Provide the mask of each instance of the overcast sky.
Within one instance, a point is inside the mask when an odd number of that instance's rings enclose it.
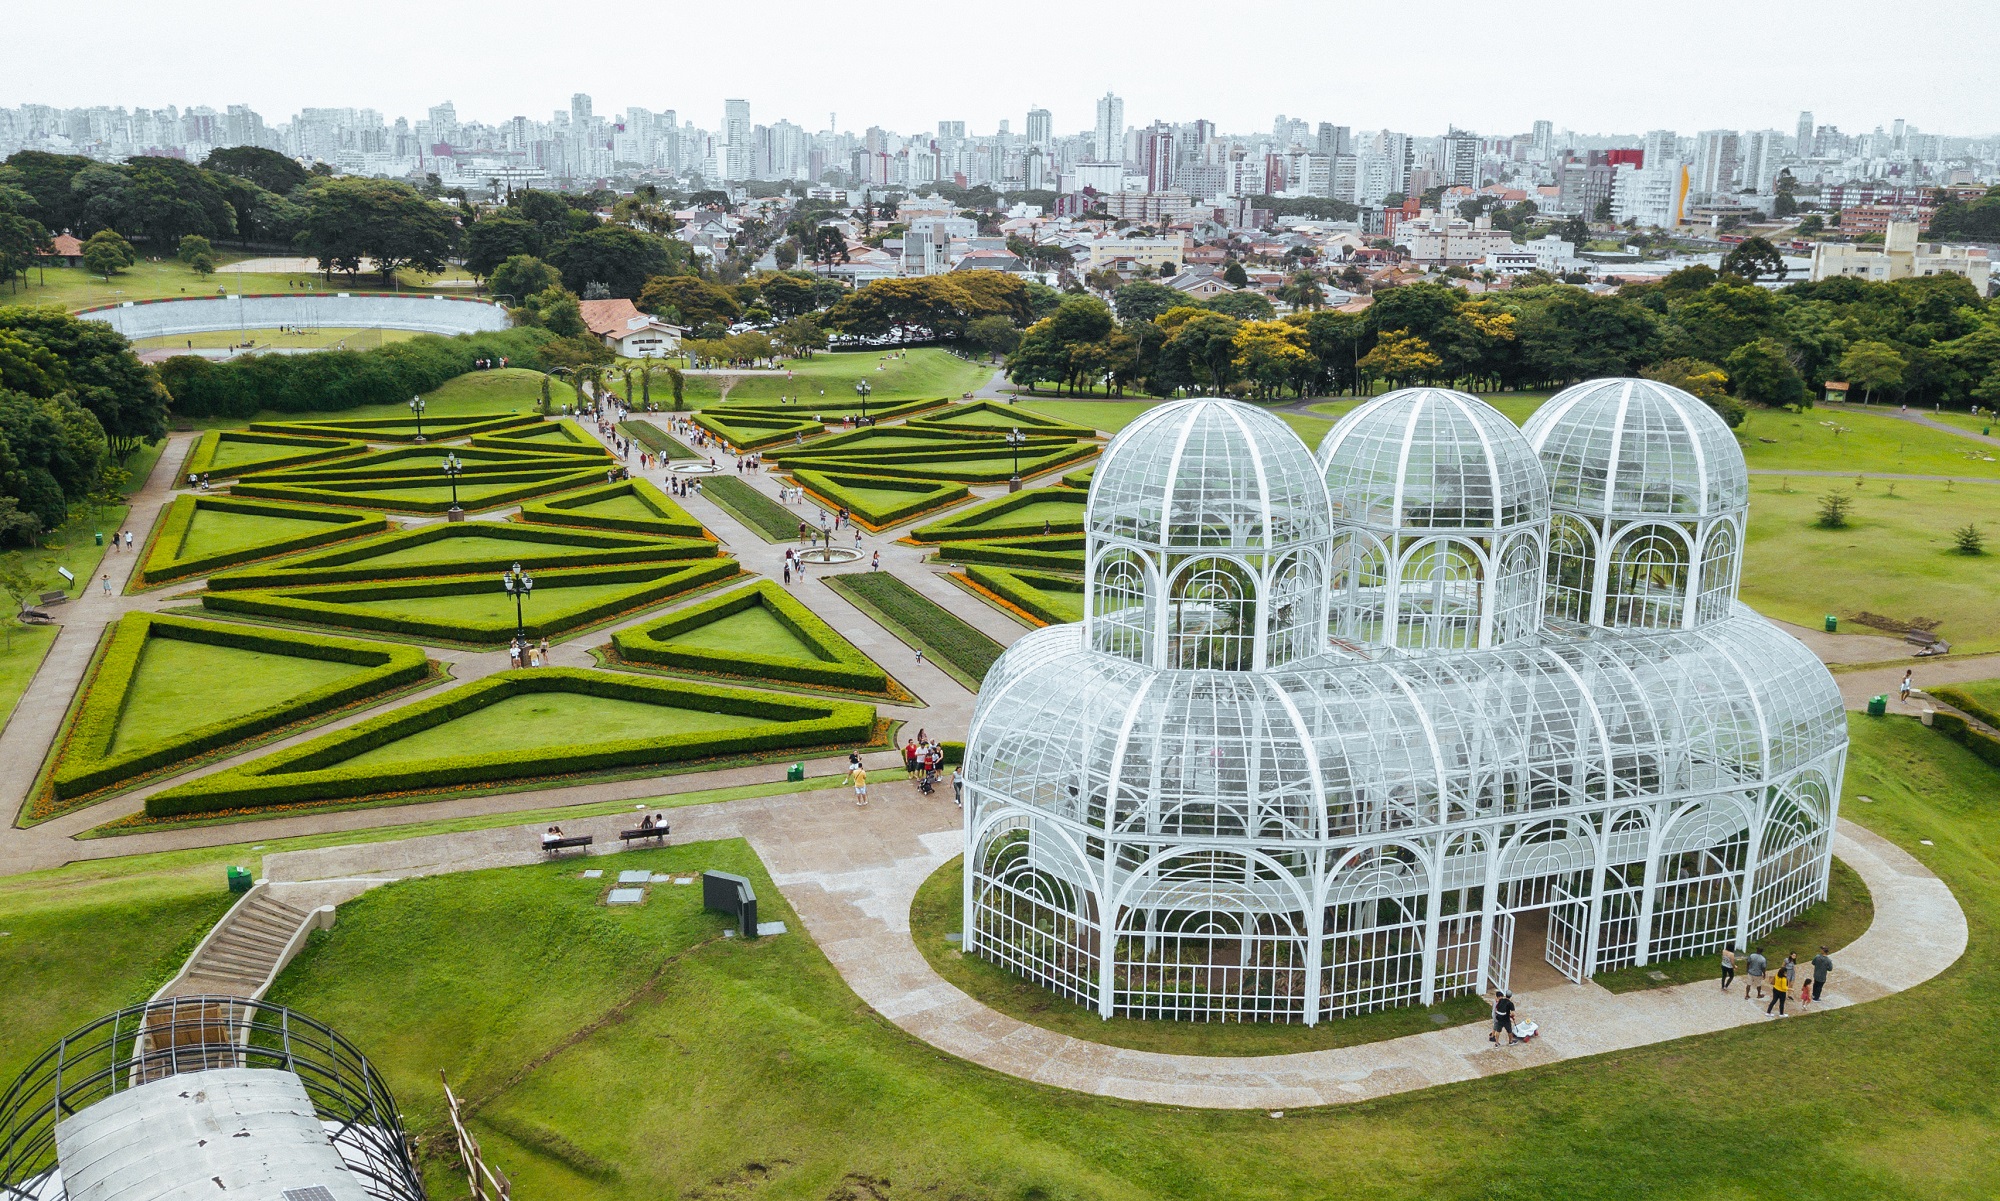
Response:
[[[1091,127],[1095,99],[1109,89],[1124,97],[1127,124],[1209,118],[1227,132],[1268,129],[1276,114],[1429,135],[1453,124],[1487,134],[1525,132],[1538,117],[1581,132],[1793,127],[1802,108],[1852,134],[1902,118],[1928,133],[1987,134],[2000,129],[1993,49],[2000,44],[2000,1],[1944,0],[1901,8],[1874,0],[1681,0],[1672,6],[1601,0],[1428,0],[1406,5],[1340,0],[1152,0],[1144,5],[958,4],[910,0],[762,0],[714,4],[575,5],[537,0],[352,0],[310,4],[289,0],[90,0],[74,5],[8,0],[0,49],[0,104],[184,106],[248,103],[274,124],[305,106],[374,107],[392,121],[450,99],[463,120],[546,119],[578,90],[592,95],[600,115],[638,105],[716,128],[724,97],[748,98],[755,123],[787,118],[818,131],[836,111],[840,128],[915,131],[954,118],[981,134],[1007,118],[1018,134],[1031,104],[1051,108],[1058,133]]]

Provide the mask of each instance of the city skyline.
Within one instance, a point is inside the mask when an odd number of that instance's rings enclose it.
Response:
[[[448,99],[470,120],[544,119],[578,90],[598,95],[603,109],[672,107],[705,127],[719,123],[726,99],[749,97],[765,120],[783,118],[817,130],[828,112],[847,113],[846,128],[916,129],[950,118],[983,133],[1005,120],[1019,130],[1030,106],[1049,109],[1058,132],[1093,129],[1096,101],[1108,91],[1122,98],[1128,124],[1207,119],[1226,132],[1262,128],[1280,111],[1349,125],[1441,133],[1450,126],[1523,132],[1541,118],[1583,134],[1636,134],[1653,127],[1786,126],[1799,109],[1813,109],[1822,122],[1862,131],[1897,116],[1925,129],[1974,138],[2000,133],[2000,98],[1972,72],[1938,71],[1935,53],[1908,39],[1824,39],[1811,56],[1784,54],[1779,44],[1730,35],[1654,49],[1584,18],[1588,5],[1545,0],[1509,28],[1529,53],[1492,60],[1413,60],[1407,26],[1349,5],[1265,4],[1214,30],[1212,10],[1169,3],[1164,13],[1203,14],[1198,58],[1189,58],[1188,23],[1167,18],[1133,30],[1110,14],[1064,14],[1057,54],[1040,35],[1008,27],[948,29],[934,63],[953,78],[948,98],[866,70],[826,70],[826,47],[850,43],[857,23],[890,27],[925,10],[898,0],[843,9],[837,16],[780,1],[765,27],[784,31],[752,53],[674,56],[671,71],[602,54],[600,32],[542,8],[501,0],[470,24],[457,8],[358,1],[337,25],[314,29],[311,59],[303,62],[293,30],[271,28],[267,13],[235,0],[220,0],[198,27],[127,0],[110,0],[93,32],[95,52],[119,61],[117,84],[48,55],[14,64],[0,87],[0,105],[156,107],[245,104],[278,121],[305,107],[354,106],[412,118]],[[1967,3],[1938,6],[1960,45],[2000,38],[2000,11]],[[64,16],[46,8],[9,17],[16,45],[55,44],[71,32]],[[1425,24],[1484,21],[1475,4],[1441,0],[1422,11]],[[1488,87],[1438,86],[1482,61],[1505,63]],[[1857,4],[1825,3],[1812,9],[1820,25],[1873,13]],[[1273,66],[1303,45],[1330,48],[1298,69]],[[1685,6],[1686,24],[1731,12],[1717,2]],[[541,63],[534,71],[492,67],[518,59],[532,45]],[[226,61],[216,61],[218,28],[230,29]],[[988,37],[1007,53],[977,53]],[[1093,45],[1119,47],[1115,55],[1092,55]]]

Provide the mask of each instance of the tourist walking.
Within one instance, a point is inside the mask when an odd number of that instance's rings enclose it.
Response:
[[[1755,987],[1757,999],[1763,999],[1767,970],[1767,961],[1762,947],[1757,947],[1747,958],[1747,969],[1745,993],[1745,999],[1751,999],[1751,989]]]
[[[963,808],[964,790],[963,775],[957,767],[953,767],[950,771],[949,776],[955,803],[958,807]]]
[[[1778,1017],[1786,1016],[1785,1005],[1791,979],[1792,967],[1788,964],[1781,967],[1771,981],[1772,995],[1770,1001],[1767,1005],[1766,1014],[1770,1016],[1774,1008]]]
[[[1495,998],[1492,1008],[1492,1029],[1489,1035],[1489,1042],[1497,1043],[1500,1032],[1506,1032],[1510,1046],[1519,1041],[1514,1031],[1514,1019],[1516,1007],[1510,993],[1504,990],[1496,990]]]
[[[1825,983],[1834,967],[1827,946],[1821,945],[1818,953],[1811,961],[1811,999],[1816,1002],[1823,1000]]]
[[[851,755],[848,776],[854,789],[856,807],[868,807],[866,773],[857,756]]]
[[[1907,669],[1900,683],[1899,690],[1899,699],[1901,703],[1908,704],[1913,687],[1913,673],[1912,669]]]
[[[878,549],[872,556],[870,569],[872,573],[880,570],[880,553]]]
[[[134,540],[133,530],[127,529],[124,534],[125,548],[128,553],[133,550]]]
[[[111,587],[108,574],[102,576],[102,594],[108,599],[111,595]]]
[[[914,779],[916,775],[916,760],[917,746],[915,740],[909,740],[902,751],[906,772],[906,778]]]
[[[1736,973],[1736,955],[1733,947],[1725,946],[1721,952],[1721,990],[1727,992],[1730,988]]]

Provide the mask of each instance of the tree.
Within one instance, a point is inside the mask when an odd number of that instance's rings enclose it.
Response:
[[[849,254],[845,237],[834,226],[819,226],[812,235],[810,241],[802,244],[810,260],[830,269],[833,264],[849,262]]]
[[[0,308],[0,333],[10,333],[45,350],[63,365],[61,378],[46,390],[24,389],[29,395],[44,398],[65,394],[90,413],[98,427],[98,436],[108,439],[110,452],[122,459],[134,451],[141,442],[151,443],[165,436],[170,397],[154,370],[138,360],[126,339],[105,323],[77,319],[56,306],[28,307]]]
[[[1292,275],[1287,284],[1278,291],[1278,297],[1295,309],[1317,309],[1325,303],[1325,295],[1317,278],[1310,271],[1302,270]]]
[[[965,337],[966,341],[986,353],[1003,357],[1011,353],[1021,342],[1022,332],[1007,318],[995,315],[977,318],[968,324]]]
[[[1864,389],[1864,403],[1869,403],[1876,388],[1893,388],[1902,381],[1908,361],[1893,345],[1880,341],[1864,340],[1853,343],[1840,358],[1839,368],[1850,384],[1860,384]]]
[[[1761,236],[1751,236],[1731,249],[1722,261],[1722,272],[1739,276],[1754,283],[1766,277],[1783,281],[1788,270],[1779,251],[1769,240]]]
[[[1614,218],[1614,210],[1610,198],[1598,200],[1591,215],[1593,219],[1600,222],[1611,222]]]
[[[816,281],[808,275],[784,272],[760,274],[753,282],[757,285],[759,298],[772,314],[781,319],[789,319],[810,313],[819,307],[814,287]]]
[[[1382,332],[1376,345],[1359,362],[1360,370],[1371,376],[1389,379],[1399,386],[1406,386],[1410,380],[1435,370],[1442,365],[1442,359],[1432,351],[1428,343],[1403,329]]]
[[[588,328],[582,318],[578,297],[558,285],[528,297],[523,304],[514,310],[515,317],[525,323],[545,328],[562,338],[572,338],[587,335]]]
[[[1852,504],[1852,497],[1844,492],[1834,491],[1823,494],[1818,504],[1815,524],[1820,528],[1834,530],[1847,528],[1849,514]]]
[[[1972,556],[1983,555],[1985,538],[1975,523],[1969,522],[1953,532],[1954,550],[1961,555]]]
[[[1571,244],[1580,253],[1589,240],[1589,225],[1581,216],[1572,216],[1556,226],[1552,232],[1561,239]]]
[[[729,290],[692,275],[659,275],[647,280],[638,296],[636,307],[693,330],[702,330],[712,327],[725,328],[741,317],[742,307],[736,296]]]
[[[1800,404],[1806,398],[1803,381],[1791,362],[1782,344],[1771,338],[1761,338],[1740,347],[1728,356],[1726,365],[1735,394],[1745,400],[1774,407]]]
[[[1688,358],[1673,358],[1642,369],[1639,375],[1682,389],[1702,400],[1719,414],[1732,429],[1739,426],[1747,414],[1745,407],[1728,394],[1729,377],[1722,367],[1706,361]]]
[[[591,282],[603,283],[613,297],[636,299],[653,277],[670,275],[688,268],[686,244],[621,226],[603,225],[569,237],[550,253],[547,260],[561,272],[566,286],[580,293]]]
[[[212,150],[203,161],[202,167],[209,171],[243,178],[265,191],[282,196],[307,183],[310,178],[309,173],[293,159],[276,151],[250,146],[237,146]]]
[[[209,239],[197,234],[189,234],[180,239],[177,249],[176,257],[183,263],[191,266],[197,258],[206,257],[212,260],[214,252]]]
[[[494,267],[488,279],[489,290],[493,295],[510,299],[517,305],[524,304],[529,297],[561,286],[561,275],[550,265],[527,254],[517,254],[509,257]]]
[[[1801,217],[1796,231],[1803,236],[1812,236],[1820,234],[1825,228],[1825,220],[1819,213],[1808,213]]]
[[[1162,383],[1168,387],[1205,388],[1210,395],[1222,395],[1236,376],[1236,335],[1242,324],[1237,318],[1207,308],[1184,306],[1170,310],[1154,322],[1169,334],[1160,349],[1159,358]]]
[[[1233,317],[1240,321],[1262,321],[1271,319],[1275,314],[1275,307],[1261,294],[1248,290],[1236,292],[1223,292],[1203,302],[1205,308]]]
[[[1301,390],[1315,367],[1305,332],[1296,326],[1279,321],[1250,321],[1242,324],[1234,335],[1232,364],[1241,375],[1252,382],[1259,399],[1281,394],[1283,388],[1291,384]]]
[[[1248,279],[1247,274],[1241,262],[1233,258],[1226,261],[1222,275],[1224,282],[1234,288],[1243,288],[1248,286]]]
[[[814,315],[807,313],[793,318],[778,326],[773,333],[773,340],[786,354],[796,357],[808,357],[829,345],[829,336]]]
[[[1186,299],[1182,294],[1161,284],[1147,281],[1135,281],[1116,288],[1111,297],[1118,319],[1125,322],[1149,322]]]
[[[1795,215],[1799,209],[1795,194],[1798,185],[1789,167],[1780,171],[1774,182],[1775,196],[1773,210],[1773,215],[1780,218]]]
[[[114,274],[136,263],[136,251],[126,239],[113,230],[105,229],[93,234],[83,245],[83,258],[86,268],[93,273],[109,279]]]
[[[541,228],[510,210],[503,210],[483,217],[465,229],[462,236],[463,261],[466,269],[476,276],[489,279],[503,262],[518,256],[539,259],[545,248]]]
[[[385,283],[403,266],[430,273],[443,272],[457,232],[457,219],[448,207],[429,200],[407,185],[388,180],[354,177],[317,180],[306,189],[307,215],[297,240],[300,251],[318,259],[323,271],[357,274],[365,260],[371,260]]]
[[[11,635],[18,623],[18,614],[26,605],[29,598],[37,594],[38,582],[22,553],[17,550],[0,555],[0,595],[5,595],[11,603],[11,608],[0,619],[6,630],[6,647],[11,652]],[[11,506],[12,497],[0,497],[0,510]],[[0,513],[0,529],[4,529],[7,514]]]
[[[51,251],[50,237],[46,227],[29,214],[34,206],[33,198],[23,191],[0,182],[0,281],[8,282],[25,275],[29,267],[35,264],[37,256]]]

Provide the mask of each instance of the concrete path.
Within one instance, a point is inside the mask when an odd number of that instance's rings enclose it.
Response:
[[[1887,403],[1880,407],[1843,402],[1823,403],[1819,406],[1834,412],[1869,414],[1905,421],[1930,429],[1954,435],[1991,446],[2000,447],[2000,437],[1981,434],[1934,418],[1921,412],[1888,407]]]

